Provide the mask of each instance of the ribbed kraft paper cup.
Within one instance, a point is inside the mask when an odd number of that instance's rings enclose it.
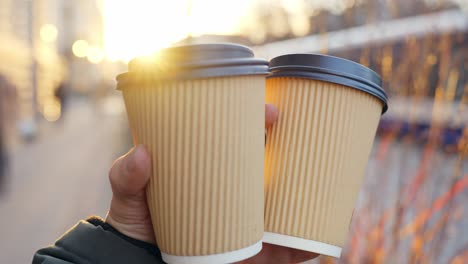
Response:
[[[367,84],[361,86],[344,82],[349,76],[340,80],[335,78],[338,72],[336,66],[326,59],[343,59],[318,55],[287,55],[271,62],[272,75],[267,79],[266,100],[279,108],[279,120],[267,133],[265,160],[265,227],[264,242],[318,253],[340,258],[342,248],[345,242],[353,212],[380,117],[386,107],[386,97],[380,98],[364,89],[375,89],[375,95],[384,91]],[[359,70],[368,68],[345,60],[352,67],[344,73],[349,73],[357,66]],[[327,70],[336,70],[329,77],[325,74]],[[360,80],[356,78],[350,81]]]
[[[135,62],[129,66],[132,77],[127,75],[119,77],[119,87],[123,93],[134,143],[144,145],[150,150],[153,171],[147,190],[147,198],[157,242],[164,260],[169,263],[231,263],[251,257],[260,251],[264,227],[263,217],[264,205],[263,177],[264,143],[264,110],[266,61],[257,60],[256,71],[249,67],[248,58],[254,55],[246,48],[238,45],[220,44],[202,47],[198,45],[167,51],[183,55],[184,64],[178,63],[169,74],[159,73],[149,77],[140,72],[148,72],[149,66],[138,64],[139,75],[134,72]],[[229,60],[241,60],[247,58],[243,64],[232,65]],[[172,53],[164,62],[175,60]],[[211,77],[209,68],[215,73]]]

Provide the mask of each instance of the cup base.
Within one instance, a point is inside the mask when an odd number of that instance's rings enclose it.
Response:
[[[161,252],[163,260],[168,263],[173,264],[214,264],[212,263],[220,264],[231,263],[243,260],[251,257],[257,254],[261,251],[262,247],[262,240],[252,245],[238,250],[223,253],[210,255],[196,256],[180,256],[172,255]]]
[[[291,236],[275,233],[265,232],[263,238],[263,242],[265,243],[283,246],[302,250],[312,252],[337,258],[340,258],[342,249],[341,247],[336,246],[312,240]]]

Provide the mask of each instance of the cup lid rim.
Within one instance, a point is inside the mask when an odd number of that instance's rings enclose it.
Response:
[[[139,75],[151,75],[155,78],[181,77],[188,78],[205,78],[210,77],[247,75],[256,74],[265,75],[269,73],[268,68],[268,61],[264,59],[254,57],[253,51],[248,47],[240,44],[230,43],[204,43],[200,44],[177,45],[163,49],[154,56],[149,58],[141,57],[137,57],[131,60],[128,64],[128,73]],[[176,70],[184,74],[173,74]]]
[[[380,76],[376,72],[369,68],[356,62],[346,59],[329,55],[308,53],[298,53],[294,54],[287,54],[276,57],[271,60],[269,66],[271,73],[267,78],[282,77],[296,77],[312,79],[340,84],[354,88],[370,94],[381,100],[383,104],[383,109],[382,113],[386,112],[388,108],[387,101],[387,96],[382,86],[382,81]]]

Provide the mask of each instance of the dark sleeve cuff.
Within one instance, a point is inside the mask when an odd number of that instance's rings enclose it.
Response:
[[[134,239],[124,235],[108,224],[101,219],[93,216],[86,221],[81,221],[73,227],[57,240],[54,245],[38,250],[33,258],[33,264],[83,264],[100,263],[105,264],[109,263],[116,264],[126,264],[131,263],[150,264],[163,263],[159,249],[154,245]]]
[[[114,227],[107,223],[101,218],[97,216],[92,216],[85,220],[93,225],[97,227],[99,226],[105,230],[111,232],[117,236],[121,238],[135,246],[145,250],[149,253],[155,256],[159,259],[162,259],[161,254],[159,248],[152,244],[139,240],[129,237],[115,229]]]

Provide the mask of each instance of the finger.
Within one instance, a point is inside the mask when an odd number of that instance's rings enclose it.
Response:
[[[268,128],[276,122],[278,118],[278,111],[276,107],[274,105],[270,104],[266,104],[265,107],[265,128]]]
[[[122,198],[136,196],[144,196],[144,190],[150,176],[151,168],[151,162],[150,157],[144,146],[141,145],[134,148],[126,154],[115,161],[110,171],[109,176],[110,181],[114,195],[119,196]]]

